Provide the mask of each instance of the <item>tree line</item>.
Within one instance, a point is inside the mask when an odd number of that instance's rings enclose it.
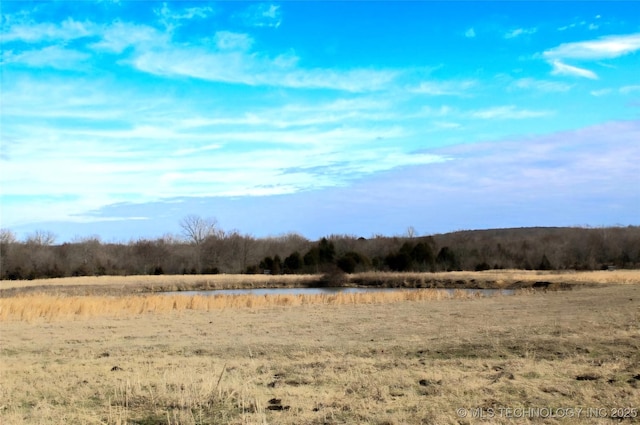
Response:
[[[155,239],[141,239],[127,243],[104,243],[96,236],[59,244],[55,244],[55,235],[45,231],[36,232],[19,242],[11,230],[0,230],[0,278],[10,280],[77,276],[106,275],[201,274],[232,273],[266,273],[275,274],[380,271],[415,271],[428,272],[462,270],[512,269],[565,270],[596,270],[610,268],[640,268],[640,226],[590,228],[576,227],[499,229],[456,232],[418,237],[412,229],[402,236],[375,236],[366,238],[349,235],[331,235],[314,242],[294,232],[276,237],[257,238],[235,231],[223,231],[214,220],[189,215],[180,223],[183,231],[180,236],[170,235]]]

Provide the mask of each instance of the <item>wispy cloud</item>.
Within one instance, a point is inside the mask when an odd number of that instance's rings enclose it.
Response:
[[[122,53],[126,48],[133,47],[139,51],[155,48],[160,48],[170,43],[170,36],[148,25],[122,22],[117,22],[105,27],[100,34],[100,40],[94,43],[90,44],[90,48],[113,53]]]
[[[162,7],[154,9],[154,13],[158,16],[160,23],[170,31],[178,26],[182,25],[183,21],[186,21],[198,18],[203,19],[215,13],[213,8],[209,6],[184,8],[178,10],[170,8],[166,2],[161,5],[162,6]]]
[[[55,45],[38,49],[30,50],[15,54],[11,51],[6,51],[2,52],[2,64],[20,64],[35,68],[52,68],[62,70],[75,70],[84,62],[90,58],[89,54],[65,48],[60,46]]]
[[[558,31],[565,31],[571,29],[583,27],[587,27],[588,30],[595,30],[599,29],[602,22],[601,21],[602,16],[598,14],[593,17],[594,21],[591,22],[584,19],[577,21],[575,21],[570,24],[564,25],[557,28]]]
[[[141,71],[153,74],[167,76],[184,76],[211,81],[254,86],[264,85],[297,88],[342,90],[352,92],[376,91],[385,88],[398,76],[399,72],[392,70],[360,69],[343,70],[327,69],[301,69],[296,66],[298,58],[294,56],[281,55],[273,58],[265,56],[234,51],[210,51],[200,47],[187,48],[170,47],[161,51],[153,50],[142,52],[131,60],[134,67]]]
[[[562,44],[554,48],[547,50],[543,53],[544,57],[550,60],[572,59],[585,60],[596,60],[616,58],[640,50],[640,33],[634,33],[634,34],[605,36],[595,40],[567,43]]]
[[[511,39],[519,37],[525,35],[531,35],[537,32],[537,28],[516,28],[506,33],[504,36],[505,39]]]
[[[183,76],[218,82],[256,86],[261,85],[297,88],[327,89],[360,92],[379,90],[393,81],[400,72],[392,70],[364,69],[304,69],[297,66],[298,58],[290,53],[272,56],[252,51],[253,39],[250,35],[228,31],[218,31],[209,44],[177,44],[172,41],[170,33],[162,32],[148,25],[123,22],[116,22],[104,26],[89,22],[79,22],[68,19],[59,24],[33,24],[28,26],[14,25],[3,36],[3,40],[34,42],[42,40],[58,42],[90,36],[87,48],[122,55],[120,63],[129,64],[141,71],[157,75],[170,76]],[[34,67],[50,67],[60,69],[73,69],[76,64],[89,58],[87,53],[56,44],[39,50],[16,52],[6,48],[3,59],[3,63],[20,63]],[[204,14],[203,10],[189,10],[181,14],[170,13],[163,5],[162,14],[180,19],[186,19]],[[265,9],[265,5],[258,5],[267,16],[277,16],[271,7]]]
[[[624,86],[619,89],[620,93],[624,94],[628,94],[633,93],[640,92],[640,85],[630,85],[628,86]]]
[[[475,80],[463,80],[461,81],[423,81],[418,86],[411,89],[411,91],[415,93],[436,96],[461,96],[468,95],[469,90],[478,84]]]
[[[180,120],[175,125],[182,129],[200,128],[204,130],[209,129],[218,129],[231,126],[260,127],[283,129],[293,129],[311,126],[344,124],[355,122],[366,123],[399,122],[403,117],[391,110],[391,102],[364,98],[358,99],[340,99],[329,102],[300,103],[286,104],[279,107],[264,108],[253,110],[248,110],[239,115],[218,116],[214,118],[202,116],[193,116]]]
[[[246,25],[256,27],[267,27],[278,28],[282,21],[282,13],[279,5],[271,3],[258,3],[260,4],[255,4],[248,7],[239,15],[241,19]]]
[[[572,89],[572,85],[560,82],[555,81],[543,80],[531,78],[522,78],[514,81],[509,87],[513,89],[531,90],[548,93],[561,92],[566,92]]]
[[[565,64],[559,60],[553,60],[551,63],[553,69],[551,73],[553,75],[563,75],[579,77],[591,79],[598,79],[598,76],[594,72],[587,69],[577,67]]]
[[[17,22],[13,24],[9,24],[2,33],[1,38],[3,42],[21,41],[31,43],[46,41],[66,41],[93,36],[100,31],[100,26],[88,21],[81,22],[68,18],[60,23],[47,23]]]
[[[59,24],[33,24],[29,26],[13,26],[4,35],[4,39],[33,42],[45,39],[58,42],[89,36],[87,48],[122,55],[118,63],[129,64],[142,72],[169,77],[190,77],[209,81],[256,86],[262,85],[295,88],[326,89],[354,92],[376,91],[385,88],[397,78],[401,71],[378,69],[305,69],[298,66],[298,57],[289,53],[274,56],[252,51],[253,38],[247,34],[219,30],[208,43],[174,43],[170,34],[144,24],[117,22],[107,25],[75,21],[68,19]],[[6,48],[3,59],[3,63],[20,63],[33,67],[50,67],[60,69],[73,69],[78,63],[90,58],[86,52],[69,48],[56,44],[39,50],[16,52]],[[188,19],[194,16],[204,16],[205,10],[188,10],[182,13],[173,13],[163,6],[159,13],[179,19]],[[259,10],[268,17],[279,16],[272,7],[261,4]]]
[[[434,122],[434,124],[437,128],[444,129],[457,129],[463,126],[460,123],[448,121],[438,121]]]
[[[3,73],[1,166],[2,200],[47,196],[46,207],[16,201],[3,216],[3,220],[34,220],[43,208],[53,218],[75,220],[106,219],[86,212],[116,202],[146,202],[177,196],[218,197],[281,194],[298,195],[353,187],[354,182],[381,181],[410,167],[435,178],[396,184],[397,193],[438,187],[444,195],[448,186],[469,197],[464,184],[496,184],[497,175],[461,176],[455,166],[494,163],[519,172],[494,143],[476,148],[452,146],[502,138],[509,134],[541,134],[629,116],[632,112],[625,104],[639,92],[633,60],[609,60],[638,53],[636,34],[604,37],[588,42],[562,43],[572,34],[555,32],[538,37],[534,26],[490,27],[446,22],[449,33],[438,31],[440,17],[415,16],[406,8],[388,9],[412,22],[388,19],[385,4],[376,5],[375,18],[333,31],[334,25],[343,25],[345,17],[332,12],[359,9],[358,2],[323,12],[323,25],[298,25],[319,10],[312,4],[175,2],[124,2],[120,5],[77,2],[72,4],[7,2],[10,15],[4,15],[1,28]],[[529,143],[524,151],[537,153],[541,166],[527,168],[528,175],[536,177],[554,164],[544,158],[558,154],[549,143]],[[533,157],[518,157],[519,143],[501,145],[528,165]],[[574,110],[577,95],[585,114],[565,113]],[[605,107],[588,93],[614,100]],[[553,77],[548,74],[588,79],[580,81]],[[423,40],[440,40],[451,48],[446,48]],[[368,36],[383,30],[384,41]],[[602,84],[587,81],[598,78],[594,70],[602,74]],[[492,17],[483,14],[476,22],[487,22]],[[147,214],[122,214],[117,217],[141,217]],[[494,150],[480,161],[483,149]],[[540,63],[520,58],[533,55]],[[496,36],[489,40],[481,35],[491,32]],[[541,13],[527,22],[545,19]],[[562,178],[562,170],[551,170]]]
[[[239,111],[220,109],[214,105],[209,115],[205,110],[195,110],[187,98],[173,101],[141,92],[110,92],[104,82],[94,81],[89,86],[85,81],[69,78],[57,80],[48,93],[48,102],[44,106],[39,95],[52,82],[18,81],[2,96],[9,106],[2,112],[13,124],[3,135],[13,143],[3,143],[3,196],[75,195],[75,200],[52,201],[48,206],[51,219],[78,221],[91,220],[83,212],[103,205],[130,200],[145,202],[172,196],[238,196],[280,194],[343,185],[352,179],[402,166],[431,163],[447,159],[431,154],[413,154],[403,140],[411,135],[394,121],[388,100],[362,97],[321,102],[306,102],[267,107],[243,108]],[[34,205],[24,204],[19,208],[11,208],[4,217],[12,224],[35,217],[27,210]],[[123,97],[132,101],[122,104]]]
[[[611,89],[607,88],[605,89],[594,90],[590,91],[590,93],[592,96],[599,97],[607,95],[612,93],[614,91]]]
[[[612,59],[629,54],[633,53],[640,50],[640,33],[606,36],[593,40],[579,42],[565,43],[545,51],[541,54],[553,68],[552,75],[564,75],[573,76],[591,79],[597,79],[598,77],[596,73],[590,70],[565,63],[566,60],[589,61],[595,61],[607,59]]]
[[[509,105],[505,106],[501,106],[478,110],[470,112],[470,116],[474,118],[485,119],[496,119],[500,120],[515,119],[524,119],[541,117],[550,115],[553,112],[544,110],[538,110],[520,109],[513,105]]]
[[[229,31],[217,31],[214,37],[214,41],[216,45],[219,50],[238,50],[245,51],[250,49],[254,41],[252,37],[247,34],[231,32]]]
[[[439,150],[434,152],[451,158],[449,173],[459,175],[462,167],[471,166],[465,171],[467,187],[472,187],[475,176],[481,174],[492,182],[485,188],[492,191],[501,186],[505,189],[510,186],[504,193],[514,194],[531,189],[537,191],[545,191],[551,186],[562,192],[562,196],[576,197],[574,190],[584,193],[593,193],[597,192],[605,194],[609,191],[618,192],[617,185],[632,187],[640,178],[634,170],[634,160],[640,153],[640,146],[636,143],[640,134],[640,122],[636,121],[612,122],[575,131],[560,132],[530,139],[480,143],[469,145],[465,144]],[[475,173],[490,164],[492,169],[481,173]],[[541,192],[531,198],[539,200],[545,197]],[[599,173],[592,173],[596,168]],[[505,179],[505,174],[512,177]]]
[[[224,144],[209,144],[191,148],[182,148],[168,155],[164,150],[139,152],[132,150],[125,144],[107,143],[104,138],[85,134],[64,134],[54,143],[29,141],[28,153],[22,148],[16,152],[15,159],[4,163],[3,169],[7,176],[3,196],[22,195],[67,195],[71,189],[78,200],[65,202],[68,217],[57,216],[53,218],[75,220],[85,209],[129,199],[147,202],[163,197],[184,196],[238,196],[278,194],[342,185],[350,179],[403,166],[438,162],[446,159],[432,154],[412,154],[405,152],[399,144],[393,142],[394,130],[376,131],[353,129],[348,131],[336,130],[292,134],[275,132],[255,133],[238,132],[235,136],[238,140],[288,141],[300,144],[300,149],[290,150],[261,148],[258,144],[248,151],[233,151],[224,147],[235,137],[230,133],[215,138],[225,140]],[[374,150],[370,149],[370,143],[378,135],[391,139]],[[25,212],[12,210],[8,220],[14,222],[21,219],[13,214]],[[25,173],[27,164],[35,169]],[[82,175],[82,185],[78,184],[78,177]],[[108,137],[115,142],[119,137]],[[99,143],[87,143],[94,139]],[[60,216],[65,209],[59,208]],[[287,171],[295,168],[298,172]]]

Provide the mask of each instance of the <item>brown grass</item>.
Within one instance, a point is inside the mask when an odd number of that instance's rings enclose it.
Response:
[[[150,314],[83,315],[57,316],[58,320],[2,321],[0,340],[0,422],[4,425],[43,424],[288,424],[479,424],[484,423],[611,424],[613,412],[628,415],[621,423],[639,423],[640,386],[640,285],[584,286],[567,292],[528,292],[513,296],[440,300],[430,299],[368,304],[327,304],[273,305],[256,308],[171,309]],[[582,416],[569,418],[519,418],[505,409],[583,408]],[[136,307],[157,297],[134,297]],[[204,302],[203,297],[182,297],[183,302]],[[483,419],[470,416],[482,411]]]
[[[462,281],[467,282],[492,283],[498,286],[506,286],[518,282],[532,282],[543,281],[557,283],[576,284],[640,284],[640,270],[590,271],[536,271],[514,270],[489,270],[478,272],[463,271],[457,272],[418,273],[402,272],[368,272],[351,275],[350,281],[359,280],[374,282],[394,282],[401,281],[427,284],[432,281],[451,282]]]
[[[65,288],[75,288],[80,292],[84,290],[88,295],[97,288],[108,288],[112,291],[133,293],[201,289],[230,289],[303,287],[316,283],[321,279],[321,275],[260,275],[223,274],[219,275],[100,276],[96,276],[16,281],[0,280],[0,291],[15,289],[35,288],[39,291],[59,290],[65,292]],[[369,272],[346,275],[344,284],[355,284],[359,281],[368,284],[377,282],[401,287],[404,282],[412,286],[416,283],[428,284],[435,281],[443,283],[461,281],[469,282],[492,283],[496,286],[506,286],[515,282],[530,282],[543,281],[572,284],[604,283],[611,284],[640,284],[640,270],[592,271],[583,272],[559,271],[490,270],[481,272],[395,273],[391,272]]]
[[[213,289],[255,288],[270,287],[289,287],[304,286],[308,283],[318,279],[320,275],[276,275],[220,274],[218,275],[152,275],[122,276],[91,276],[13,281],[5,280],[0,280],[0,289],[26,288],[37,287],[41,288],[62,287],[94,287],[111,286],[125,290],[130,287],[135,287],[145,292],[187,290],[192,288]]]
[[[111,296],[59,296],[43,294],[33,294],[0,299],[0,322],[20,320],[29,322],[40,319],[48,321],[70,318],[84,319],[101,316],[114,317],[127,317],[141,314],[191,310],[206,311],[239,308],[262,308],[280,306],[325,305],[381,304],[411,301],[438,300],[452,298],[470,298],[481,296],[457,289],[452,294],[442,290],[424,289],[411,291],[401,290],[389,292],[349,293],[307,295],[267,295],[263,296],[251,295],[156,295],[115,297]]]
[[[640,423],[640,271],[566,273],[504,271],[411,274],[375,273],[349,276],[362,282],[412,286],[461,281],[504,287],[515,282],[556,282],[573,284],[576,290],[564,292],[519,291],[518,296],[478,298],[459,291],[453,296],[438,290],[401,291],[359,294],[254,296],[96,295],[165,289],[306,286],[319,276],[165,276],[82,278],[14,283],[42,292],[0,297],[0,423],[4,425],[43,424],[296,424],[465,424],[488,423],[610,424],[621,413],[624,423]],[[540,417],[551,412],[567,412],[572,409],[573,417],[560,418]],[[3,291],[15,282],[0,282]],[[81,289],[88,296],[72,296]]]

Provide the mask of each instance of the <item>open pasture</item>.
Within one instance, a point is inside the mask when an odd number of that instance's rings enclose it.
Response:
[[[106,315],[77,314],[2,321],[0,337],[0,423],[11,424],[402,424],[515,423],[610,424],[616,415],[624,416],[623,423],[640,423],[640,285],[577,286],[574,290],[555,292],[523,291],[514,296],[375,300],[371,303],[276,304],[204,309],[175,309]],[[13,297],[0,299],[2,306]]]

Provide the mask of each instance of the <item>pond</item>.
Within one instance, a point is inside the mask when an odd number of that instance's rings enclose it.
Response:
[[[165,292],[162,294],[171,295],[205,295],[209,296],[222,295],[244,295],[248,294],[257,296],[274,295],[329,295],[341,293],[363,293],[403,291],[416,291],[425,290],[425,288],[369,288],[347,287],[324,287],[322,288],[271,288],[249,289],[229,289],[194,291],[179,291]],[[511,295],[515,292],[511,290],[485,289],[460,289],[438,288],[451,294],[457,290],[468,292],[472,294],[478,293],[484,296],[489,296],[498,294],[507,295]]]

